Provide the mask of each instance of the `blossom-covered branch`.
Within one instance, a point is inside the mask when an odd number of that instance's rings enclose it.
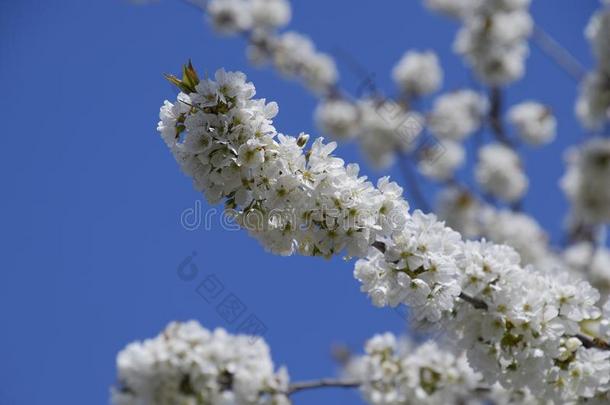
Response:
[[[473,368],[482,373],[489,384],[499,383],[513,389],[530,389],[532,393],[561,401],[605,395],[610,377],[610,353],[586,346],[573,336],[580,334],[598,338],[605,332],[606,317],[596,305],[600,295],[590,285],[553,266],[543,272],[520,264],[520,256],[511,248],[486,242],[463,241],[460,235],[429,214],[418,211],[410,213],[399,186],[383,177],[375,187],[358,173],[358,165],[348,165],[331,154],[335,146],[316,139],[309,150],[304,150],[309,136],[289,137],[276,132],[270,119],[277,113],[277,104],[254,99],[254,85],[246,82],[243,74],[218,71],[215,80],[200,80],[192,68],[187,66],[182,79],[171,78],[182,90],[175,104],[167,102],[162,109],[159,131],[185,173],[193,178],[195,186],[213,203],[224,201],[238,222],[272,252],[287,255],[295,253],[329,257],[344,252],[358,258],[354,274],[376,306],[408,304],[413,316],[420,324],[439,328],[452,337],[448,340],[464,350]],[[482,312],[458,297],[463,294],[486,303],[488,309]],[[586,324],[598,324],[600,336],[592,336],[593,327],[582,328]],[[383,253],[373,246],[379,243],[386,245]]]
[[[528,391],[511,391],[485,385],[482,376],[471,369],[464,355],[455,355],[430,341],[417,347],[405,339],[398,339],[389,333],[375,336],[365,344],[365,355],[348,358],[341,378],[326,378],[308,381],[289,382],[288,371],[283,367],[275,371],[268,346],[261,337],[245,335],[233,335],[220,328],[210,332],[195,321],[174,322],[167,326],[161,334],[154,338],[131,343],[117,355],[118,382],[111,391],[113,405],[131,405],[135,404],[158,405],[192,404],[203,405],[289,405],[291,396],[301,391],[328,388],[359,389],[366,401],[372,405],[412,403],[417,404],[442,404],[468,400],[519,403],[525,399],[533,401]]]

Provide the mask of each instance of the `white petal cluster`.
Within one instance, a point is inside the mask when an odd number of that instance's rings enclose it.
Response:
[[[358,107],[349,101],[341,99],[329,99],[320,103],[316,109],[315,114],[316,125],[325,133],[330,135],[338,139],[345,139],[355,137],[359,131],[359,127],[360,113]]]
[[[393,163],[397,153],[413,151],[417,145],[417,141],[423,129],[423,118],[418,113],[405,110],[402,106],[392,101],[364,99],[357,102],[360,113],[360,126],[358,136],[359,143],[365,155],[373,166],[380,168],[387,167]]]
[[[539,266],[546,265],[545,261],[553,256],[549,245],[548,236],[535,219],[525,213],[504,209],[499,209],[478,199],[467,190],[457,187],[448,187],[441,191],[437,204],[438,217],[446,221],[447,225],[459,232],[466,238],[471,239],[485,238],[496,243],[509,245],[518,252],[523,263]]]
[[[373,337],[365,344],[365,354],[351,360],[352,364],[348,368],[348,375],[362,382],[360,389],[363,397],[368,404],[375,405],[419,404],[436,404],[441,405],[458,403],[475,396],[474,392],[482,378],[470,368],[464,356],[457,357],[449,352],[442,350],[435,342],[429,341],[415,348],[406,340],[398,340],[393,334],[385,333]]]
[[[289,0],[211,0],[203,7],[216,31],[222,34],[242,34],[249,37],[249,45],[247,51],[249,60],[256,65],[272,64],[282,75],[299,80],[312,91],[318,94],[328,94],[338,79],[338,71],[332,58],[327,54],[317,51],[312,41],[307,37],[299,33],[290,31],[279,34],[278,30],[288,24],[291,18],[291,8]]]
[[[596,138],[589,141],[580,147],[570,150],[567,156],[567,172],[561,180],[561,187],[571,202],[573,213],[579,220],[590,224],[610,222],[610,140],[602,138]]]
[[[416,148],[418,139],[423,129],[424,119],[420,114],[406,110],[402,105],[388,100],[381,100],[365,98],[354,102],[343,99],[328,99],[319,103],[315,114],[317,124],[322,131],[340,140],[354,138],[358,140],[360,146],[368,161],[376,168],[385,168],[393,163],[398,153],[410,152]]]
[[[482,95],[476,92],[469,90],[461,90],[455,92],[447,93],[440,96],[435,100],[432,111],[428,118],[428,126],[431,132],[439,138],[459,141],[463,140],[472,134],[480,127],[488,109],[488,103],[486,98]]]
[[[610,121],[610,76],[599,72],[593,72],[588,74],[581,84],[579,97],[576,102],[576,113],[583,126],[592,129],[598,129],[602,128],[604,124]]]
[[[386,202],[398,198],[403,190],[381,178],[376,189],[365,177],[358,177],[359,165],[351,164],[346,166],[342,160],[331,155],[337,144],[325,144],[318,138],[306,154],[303,150],[309,136],[302,134],[297,138],[277,134],[271,120],[277,112],[277,104],[251,99],[255,92],[252,83],[246,83],[244,74],[220,71],[215,74],[216,81],[202,80],[190,94],[181,93],[175,105],[168,102],[161,108],[159,130],[185,173],[193,178],[194,186],[204,194],[210,203],[224,202],[231,209],[238,222],[272,252],[287,255],[297,252],[301,254],[330,256],[346,249],[349,255],[362,255],[383,228],[408,215],[406,201]],[[178,135],[176,128],[184,130]]]
[[[317,51],[314,44],[308,37],[293,31],[289,31],[268,39],[266,42],[256,42],[250,46],[249,53],[262,54],[266,53],[270,55],[270,59],[276,69],[286,77],[299,79],[312,91],[322,94],[328,92],[338,79],[338,73],[333,59],[328,55]],[[261,46],[268,49],[260,49]]]
[[[288,0],[210,0],[207,5],[207,12],[213,26],[217,32],[227,35],[241,33],[256,29],[265,30],[272,30],[286,25],[290,21],[291,15],[291,8]]]
[[[610,9],[602,9],[593,15],[586,29],[585,34],[591,45],[598,62],[600,69],[607,74],[610,74]]]
[[[508,112],[508,117],[510,122],[515,127],[520,138],[525,142],[533,146],[550,143],[555,138],[557,123],[552,111],[546,106],[537,102],[531,101],[526,101],[512,107]]]
[[[443,76],[443,72],[440,66],[437,55],[432,51],[419,52],[413,51],[408,51],[403,56],[398,63],[393,69],[392,74],[394,81],[402,91],[409,95],[418,96],[429,94],[438,90],[442,84]]]
[[[580,93],[576,103],[576,113],[582,124],[586,127],[592,129],[600,129],[610,121],[610,8],[606,7],[594,14],[586,30],[586,35],[590,42],[597,59],[597,66],[595,70],[589,73],[581,85]]]
[[[475,169],[475,174],[476,180],[481,189],[493,196],[507,202],[514,202],[522,198],[527,190],[529,182],[524,172],[519,156],[510,148],[500,144],[495,143],[486,145],[479,149],[479,153],[477,165]]]
[[[467,16],[472,13],[475,8],[482,0],[425,0],[424,2],[426,6],[432,10],[445,14],[451,17],[458,18],[462,18]]]
[[[450,140],[443,140],[439,147],[439,150],[434,153],[428,153],[424,150],[418,164],[418,168],[421,173],[430,178],[441,181],[453,178],[456,170],[460,168],[464,163],[466,155],[465,149],[461,143]]]
[[[303,151],[307,135],[295,138],[277,134],[270,120],[277,112],[276,104],[254,99],[254,87],[241,73],[228,73],[217,71],[216,80],[203,80],[191,89],[192,80],[177,83],[187,92],[180,94],[175,105],[168,102],[162,107],[159,131],[182,168],[211,202],[223,201],[233,212],[240,224],[260,240],[265,247],[276,253],[332,256],[344,251],[359,258],[353,273],[377,306],[408,304],[415,319],[419,324],[435,326],[449,334],[449,341],[466,351],[471,366],[485,376],[487,383],[531,391],[533,395],[560,398],[558,404],[606,393],[610,374],[610,352],[578,345],[573,337],[590,331],[580,329],[587,322],[606,322],[596,305],[600,294],[587,283],[558,269],[555,273],[541,272],[521,265],[519,254],[511,247],[485,242],[464,242],[459,234],[432,216],[416,211],[410,215],[400,187],[383,177],[375,186],[358,176],[358,168],[331,155],[335,145],[316,140],[307,152]],[[512,160],[494,166],[491,161],[507,161],[504,150],[485,156],[486,179],[504,184],[505,189],[515,188],[512,178],[504,178],[495,171],[514,172]]]
[[[604,368],[602,363],[610,358],[610,352],[596,349],[585,349],[579,340],[569,336],[578,333],[581,323],[596,319],[600,316],[600,311],[594,305],[600,295],[585,282],[564,273],[553,275],[544,275],[519,267],[519,255],[509,247],[477,242],[466,242],[464,261],[464,283],[461,289],[473,297],[482,297],[488,308],[477,316],[457,309],[453,331],[462,348],[466,349],[469,361],[475,370],[481,371],[488,383],[500,382],[503,386],[513,389],[527,388],[537,396],[556,399],[556,403],[565,403],[580,397],[590,398],[600,392],[605,392],[610,378],[610,363]],[[564,372],[590,367],[598,370],[599,374]],[[593,364],[584,366],[586,358],[592,358]]]
[[[549,254],[548,236],[533,218],[523,213],[516,212],[509,210],[494,211],[485,218],[485,225],[483,231],[483,236],[497,243],[509,245],[518,252],[523,262],[527,264],[537,264],[546,258]]]
[[[459,187],[446,187],[439,191],[435,213],[436,211],[440,219],[445,221],[448,226],[457,231],[466,239],[473,239],[482,237],[484,234],[484,228],[487,223],[487,219],[494,211],[492,207],[480,201],[467,190]]]
[[[376,306],[390,306],[395,307],[404,303],[409,306],[415,319],[436,322],[453,309],[456,297],[460,294],[457,263],[457,257],[461,252],[462,240],[458,233],[446,227],[431,214],[424,214],[420,211],[416,211],[403,228],[386,241],[386,249],[384,253],[372,250],[366,259],[358,260],[355,266],[354,275],[362,284],[361,290],[369,295]]]
[[[581,242],[573,245],[566,249],[563,253],[563,257],[566,263],[574,270],[586,275],[588,280],[597,288],[607,294],[610,293],[610,249],[601,246],[595,247],[589,242]]]
[[[253,340],[251,336],[241,335],[231,335],[222,329],[209,331],[194,321],[183,323],[172,323],[157,337],[140,342],[131,343],[118,354],[117,361],[119,386],[112,389],[112,403],[116,405],[194,405],[198,404],[215,405],[287,405],[291,403],[283,393],[288,389],[288,377],[284,368],[275,373],[268,347],[262,339]]]
[[[463,25],[458,33],[454,46],[455,51],[464,57],[468,64],[473,68],[480,79],[487,84],[494,85],[505,85],[522,77],[525,69],[525,60],[529,52],[527,40],[533,30],[533,22],[528,11],[529,1],[492,0],[479,2],[473,10],[462,18]]]

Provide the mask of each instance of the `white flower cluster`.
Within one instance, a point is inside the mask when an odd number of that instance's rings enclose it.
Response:
[[[503,209],[498,209],[492,205],[480,200],[469,191],[461,187],[447,187],[440,192],[437,202],[436,209],[440,218],[446,221],[447,225],[469,239],[484,238],[491,241],[511,246],[519,255],[523,264],[535,266],[538,271],[552,274],[561,271],[571,272],[576,276],[587,280],[605,296],[610,293],[610,251],[602,246],[595,247],[591,242],[583,241],[571,245],[562,251],[550,245],[548,236],[534,218],[524,213]]]
[[[455,171],[461,167],[464,163],[466,155],[465,149],[460,142],[449,140],[443,140],[439,147],[440,151],[433,151],[428,154],[425,148],[417,166],[419,170],[424,176],[440,181],[445,181],[454,177]]]
[[[461,238],[459,234],[446,227],[431,214],[424,214],[420,211],[415,211],[413,215],[401,230],[385,241],[386,249],[382,252],[373,250],[366,259],[360,260],[355,265],[354,275],[362,284],[361,290],[369,295],[376,306],[390,306],[395,307],[404,303],[409,306],[415,319],[436,322],[454,308],[456,298],[460,293],[459,281],[458,258],[461,253]]]
[[[576,113],[583,126],[592,129],[601,129],[610,119],[610,77],[606,74],[599,72],[590,72],[582,82],[579,96],[576,102]]]
[[[561,180],[561,186],[571,202],[573,213],[578,220],[589,224],[604,223],[610,222],[610,140],[602,138],[596,138],[589,141],[580,147],[571,149],[567,155],[567,172]]]
[[[375,336],[366,342],[364,355],[352,357],[347,364],[344,371],[347,376],[362,382],[360,390],[365,401],[372,405],[390,405],[407,404],[420,405],[436,404],[440,405],[465,403],[470,404],[534,405],[540,403],[527,389],[519,390],[507,390],[496,384],[492,386],[486,385],[482,376],[471,368],[464,354],[456,355],[442,348],[435,341],[428,341],[415,347],[408,339],[396,338],[391,332]]]
[[[319,94],[326,94],[330,92],[338,79],[338,73],[334,61],[329,55],[317,51],[314,44],[308,37],[293,31],[289,31],[275,36],[268,35],[264,36],[259,35],[255,36],[248,49],[249,58],[255,64],[263,64],[270,62],[284,76],[300,80],[311,90]]]
[[[497,143],[492,143],[484,146],[479,149],[479,153],[477,165],[475,169],[475,174],[476,180],[481,189],[493,196],[507,202],[515,202],[522,198],[528,188],[528,179],[523,169],[519,156],[510,148],[504,145]]]
[[[338,139],[348,139],[358,136],[360,125],[360,111],[357,105],[349,101],[340,98],[338,99],[330,99],[322,101],[317,107],[315,111],[315,120],[318,127],[326,134],[328,134]]]
[[[210,0],[204,8],[216,31],[222,34],[228,35],[240,33],[248,36],[250,41],[247,52],[249,58],[252,63],[259,65],[270,63],[284,76],[300,80],[310,89],[316,93],[323,94],[329,93],[338,79],[338,73],[334,62],[330,56],[317,51],[312,41],[304,35],[290,31],[278,35],[277,30],[287,25],[291,17],[291,7],[288,0]]]
[[[440,142],[440,150],[432,154],[423,153],[419,158],[419,170],[423,175],[438,181],[445,181],[453,178],[456,171],[465,163],[466,152],[462,142],[480,128],[488,109],[487,99],[480,94],[470,90],[461,90],[441,95],[435,100],[432,109],[427,118],[428,129]]]
[[[469,361],[475,370],[481,371],[489,383],[498,381],[504,386],[513,389],[527,388],[536,395],[554,400],[558,403],[565,403],[581,397],[588,398],[607,392],[610,379],[610,352],[597,349],[584,349],[580,340],[572,337],[580,332],[580,323],[598,319],[601,313],[594,303],[598,301],[599,295],[588,283],[569,276],[565,273],[551,274],[534,273],[531,269],[519,267],[519,255],[509,247],[478,242],[466,242],[464,261],[464,274],[463,291],[471,297],[480,297],[488,307],[477,316],[457,308],[453,327],[448,330],[455,332],[462,348],[466,349]]]
[[[446,187],[440,191],[437,197],[436,207],[435,211],[438,215],[440,219],[445,221],[448,226],[457,231],[466,239],[478,239],[485,235],[483,230],[487,222],[487,218],[492,208],[480,201],[467,190],[460,187]]]
[[[493,210],[487,215],[483,232],[483,236],[497,243],[509,245],[518,252],[523,262],[527,264],[538,264],[545,260],[549,254],[548,236],[533,218],[525,214],[508,210]]]
[[[413,51],[408,51],[403,56],[398,63],[393,69],[392,74],[395,83],[399,86],[402,91],[411,96],[419,96],[429,94],[438,90],[442,84],[443,76],[443,72],[438,60],[437,55],[432,51],[419,52]]]
[[[583,125],[588,128],[597,129],[610,122],[610,9],[605,7],[593,16],[586,30],[586,35],[590,42],[597,59],[597,66],[596,70],[588,74],[581,86],[580,94],[576,104],[576,112]]]
[[[291,8],[288,0],[210,0],[207,5],[207,11],[210,19],[214,27],[219,33],[226,34],[234,34],[247,32],[251,30],[272,30],[285,26],[290,21],[291,15]]]
[[[379,180],[377,189],[363,177],[358,177],[359,165],[352,164],[345,166],[343,161],[331,155],[337,144],[325,144],[318,138],[306,154],[303,150],[309,136],[302,134],[297,138],[277,134],[271,120],[277,112],[277,104],[251,99],[255,92],[252,83],[246,83],[244,74],[219,71],[215,75],[216,81],[203,80],[191,88],[189,94],[181,93],[176,104],[167,103],[162,107],[159,130],[185,173],[192,177],[196,188],[201,191],[211,203],[225,202],[235,215],[239,223],[272,252],[287,255],[297,252],[301,254],[330,256],[347,249],[349,255],[362,255],[381,232],[403,222],[408,210],[407,203],[398,199],[403,191],[396,184],[388,182],[386,178]]]
[[[460,291],[470,297],[485,303],[483,309],[475,310],[470,303],[455,303],[451,311],[434,311],[440,307],[441,297],[425,302],[434,297],[434,291],[407,272],[406,276],[388,274],[388,267],[400,261],[399,257],[406,257],[405,262],[412,260],[416,266],[429,246],[448,245],[447,238],[438,237],[430,245],[426,245],[413,257],[411,252],[393,255],[380,264],[380,256],[357,262],[355,276],[364,280],[364,286],[376,304],[384,304],[384,300],[394,300],[390,304],[401,301],[412,305],[413,316],[420,321],[435,322],[439,312],[444,329],[455,335],[449,341],[456,342],[459,349],[465,349],[476,370],[482,372],[488,385],[500,382],[503,386],[520,390],[525,389],[554,398],[560,403],[582,397],[589,398],[607,390],[607,384],[610,379],[610,353],[594,349],[584,349],[578,340],[568,336],[579,333],[580,322],[598,319],[599,311],[594,305],[600,296],[588,284],[563,274],[538,274],[520,266],[518,253],[508,247],[489,243],[452,241],[457,251],[454,257],[458,267]],[[442,272],[450,280],[451,267],[445,267]],[[424,271],[417,276],[424,280],[429,280]],[[409,285],[413,291],[406,293],[403,288]],[[427,297],[422,292],[431,291]]]
[[[593,15],[586,29],[585,33],[587,38],[590,42],[597,60],[599,64],[599,68],[607,74],[610,74],[610,10],[604,8]]]
[[[353,273],[377,305],[409,304],[415,317],[421,324],[433,324],[453,335],[448,339],[466,351],[474,369],[483,373],[490,384],[499,382],[506,387],[527,388],[534,394],[552,395],[565,401],[592,397],[606,391],[610,376],[610,352],[578,345],[572,337],[582,333],[581,324],[600,321],[601,312],[595,305],[600,296],[588,283],[568,277],[565,273],[548,274],[521,266],[519,255],[510,247],[484,242],[464,242],[459,234],[429,215],[416,211],[410,215],[407,202],[401,198],[402,189],[384,177],[375,186],[358,176],[358,168],[332,156],[333,144],[327,145],[318,138],[307,152],[302,151],[308,137],[303,134],[296,138],[277,134],[270,120],[277,112],[276,104],[254,99],[254,85],[246,82],[243,74],[218,71],[215,80],[199,80],[191,69],[185,67],[185,78],[169,78],[183,90],[175,105],[168,102],[162,107],[159,131],[183,169],[211,202],[225,201],[240,223],[272,251],[283,254],[334,255],[344,250],[360,258]]]
[[[356,138],[366,157],[372,165],[378,168],[383,168],[392,164],[398,153],[405,153],[414,150],[417,145],[417,140],[423,129],[423,119],[418,113],[406,111],[403,106],[389,100],[364,99],[353,102],[343,99],[327,99],[319,104],[316,110],[315,116],[318,127],[326,133],[339,139]]]
[[[451,17],[458,18],[463,18],[467,16],[472,13],[477,4],[481,2],[481,0],[425,0],[425,5],[429,8],[435,11],[443,13]]]
[[[488,84],[497,86],[507,84],[521,78],[525,69],[525,60],[529,52],[527,41],[533,29],[533,22],[528,11],[530,0],[490,0],[476,2],[471,10],[461,15],[463,25],[458,34],[453,48],[466,59],[467,63],[471,65],[481,80]]]
[[[285,393],[288,387],[288,376],[284,368],[275,373],[268,347],[263,340],[244,335],[231,335],[222,329],[208,331],[195,321],[183,323],[172,323],[156,338],[130,344],[118,354],[117,363],[119,386],[112,389],[112,404],[120,405],[289,405],[290,403]]]
[[[537,102],[527,101],[512,107],[508,112],[508,117],[511,124],[515,127],[520,138],[525,142],[534,146],[550,143],[555,138],[557,123],[552,111],[547,107]]]
[[[440,218],[446,221],[447,225],[459,232],[468,239],[475,239],[484,238],[497,243],[509,245],[517,251],[525,264],[544,265],[546,260],[552,255],[548,241],[548,235],[532,217],[524,213],[503,209],[497,209],[491,205],[479,200],[468,191],[459,187],[447,187],[440,193],[437,203],[437,211]]]
[[[360,390],[366,402],[373,405],[416,404],[443,404],[456,403],[472,398],[482,378],[470,368],[464,356],[457,357],[439,348],[437,344],[431,341],[413,349],[411,342],[403,339],[399,340],[391,332],[375,336],[366,342],[364,355],[350,359],[345,371],[347,375],[361,382]]]
[[[602,246],[594,246],[589,242],[584,241],[575,244],[566,249],[563,253],[563,258],[570,268],[587,276],[587,277],[594,286],[606,294],[610,293],[610,250]]]
[[[488,103],[486,98],[482,95],[471,90],[462,90],[440,95],[435,101],[431,112],[428,121],[429,128],[432,133],[443,140],[448,139],[458,141],[462,141],[472,134],[480,127],[485,116],[488,110]]]

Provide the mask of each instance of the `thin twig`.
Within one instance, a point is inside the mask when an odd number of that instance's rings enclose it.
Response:
[[[325,388],[356,388],[360,386],[362,382],[355,380],[345,380],[329,378],[317,380],[299,382],[291,383],[286,393],[289,395],[291,395],[297,392],[310,389]]]
[[[610,350],[610,344],[609,344],[601,339],[597,338],[590,338],[586,336],[581,334],[579,334],[575,335],[575,337],[580,340],[584,347],[587,348],[595,348],[603,350]]]
[[[581,81],[586,76],[587,72],[581,63],[556,40],[552,37],[540,27],[535,25],[532,38],[535,44],[548,56],[552,59],[567,73],[577,81]]]
[[[514,143],[507,135],[502,120],[503,100],[501,88],[495,86],[490,88],[489,93],[490,108],[489,111],[489,123],[494,134],[498,141],[514,149]]]
[[[472,297],[467,294],[463,292],[461,292],[458,297],[464,301],[472,305],[475,309],[488,310],[488,305],[482,300]]]

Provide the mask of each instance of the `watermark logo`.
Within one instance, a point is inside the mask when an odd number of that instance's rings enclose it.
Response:
[[[248,309],[248,307],[235,291],[230,290],[225,284],[216,274],[212,273],[205,274],[201,272],[195,261],[198,252],[194,251],[180,261],[176,269],[176,274],[181,281],[195,284],[194,292],[208,304],[214,307],[215,311],[225,323],[234,329],[237,333],[249,335],[249,341],[253,344],[267,333],[268,329],[265,323],[255,314]]]

